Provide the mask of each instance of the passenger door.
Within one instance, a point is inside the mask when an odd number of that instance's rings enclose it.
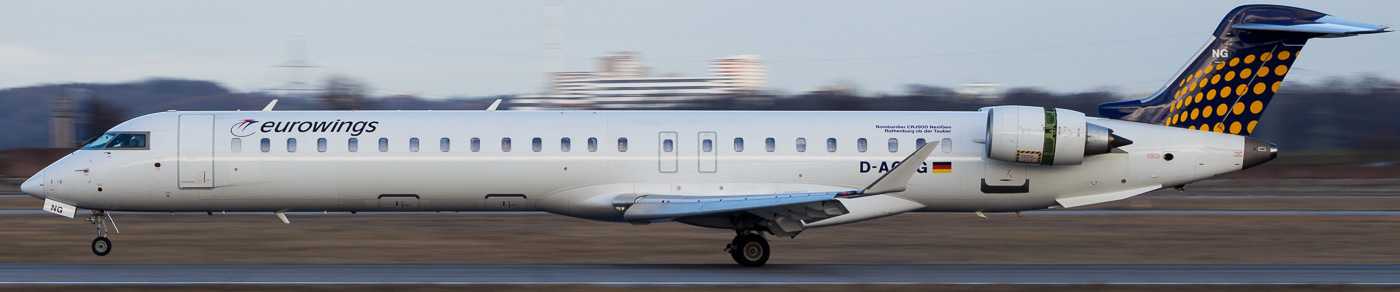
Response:
[[[214,116],[207,115],[180,115],[178,129],[178,160],[179,188],[212,188],[214,183],[213,162],[213,130]]]

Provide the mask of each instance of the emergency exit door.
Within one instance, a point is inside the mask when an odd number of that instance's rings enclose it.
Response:
[[[212,188],[214,183],[213,164],[213,137],[214,119],[213,115],[180,115],[179,120],[177,140],[179,188]]]
[[[664,173],[676,173],[678,166],[678,149],[677,132],[659,132],[659,143],[658,155],[659,165],[659,172]]]
[[[697,151],[698,171],[701,173],[713,173],[717,171],[717,136],[715,132],[700,132],[697,139],[698,147]]]

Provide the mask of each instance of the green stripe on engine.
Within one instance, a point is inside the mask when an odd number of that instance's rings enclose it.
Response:
[[[1054,160],[1057,131],[1057,113],[1056,109],[1050,108],[1045,108],[1045,135],[1041,162],[1039,163],[1042,165],[1052,165]]]

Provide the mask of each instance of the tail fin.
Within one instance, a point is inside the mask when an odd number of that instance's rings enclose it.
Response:
[[[1260,117],[1308,39],[1341,37],[1386,32],[1388,27],[1344,19],[1318,12],[1294,7],[1271,5],[1246,5],[1235,8],[1222,20],[1209,43],[1164,88],[1144,99],[1101,104],[1098,111],[1102,117],[1185,128],[1245,135],[1252,133]]]

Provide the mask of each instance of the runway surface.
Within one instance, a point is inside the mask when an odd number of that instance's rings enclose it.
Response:
[[[541,264],[5,264],[0,264],[0,284],[101,284],[105,285],[278,284],[296,285],[395,284],[585,284],[608,285],[735,285],[834,284],[1145,284],[1175,285],[1180,284],[1238,285],[1263,284],[1337,284],[1400,285],[1400,266],[1331,265],[771,265],[759,268],[746,268],[733,265]]]

